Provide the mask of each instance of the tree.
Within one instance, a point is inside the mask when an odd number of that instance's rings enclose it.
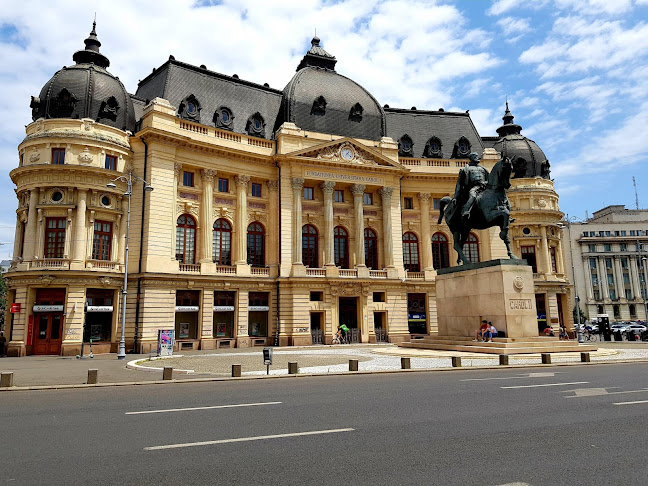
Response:
[[[573,319],[575,324],[585,323],[587,319],[585,314],[578,304],[574,306],[573,311]],[[580,322],[578,322],[577,315],[577,307],[578,305],[578,310],[580,313]]]

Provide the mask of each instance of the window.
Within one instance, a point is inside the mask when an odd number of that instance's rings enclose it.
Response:
[[[385,292],[373,292],[373,302],[385,302]]]
[[[334,202],[340,203],[344,202],[344,191],[342,190],[334,190]]]
[[[588,251],[592,253],[595,252],[596,252],[596,245],[591,244],[589,245],[588,246]]]
[[[413,232],[408,232],[403,235],[403,262],[406,271],[416,272],[420,271],[418,244],[418,238]]]
[[[407,294],[408,302],[408,329],[411,334],[427,334],[426,294],[422,293],[418,293],[414,294]]]
[[[605,267],[608,269],[612,269],[612,259],[610,258],[605,258]]]
[[[249,292],[249,308],[256,308],[249,311],[248,322],[248,332],[251,337],[268,337],[268,321],[269,299],[269,294],[266,292]]]
[[[52,151],[52,164],[61,165],[65,164],[65,149],[63,148],[53,148]]]
[[[183,171],[183,185],[187,187],[194,187],[194,173],[192,172]]]
[[[588,232],[586,231],[583,232],[583,237],[587,237],[588,236]]]
[[[195,241],[196,233],[196,223],[193,217],[189,215],[182,215],[177,219],[176,238],[176,260],[180,261],[180,263],[189,264],[195,264],[195,249],[196,245]]]
[[[609,296],[611,300],[617,300],[617,298],[616,291],[614,289],[610,289],[609,292]],[[615,317],[617,317],[616,314]]]
[[[550,247],[549,250],[550,250],[551,268],[553,273],[557,273],[557,269],[556,252],[556,248],[554,247]]]
[[[628,269],[628,258],[626,257],[622,257],[621,260],[621,265],[623,269]]]
[[[107,155],[105,157],[105,168],[109,170],[116,170],[117,168],[117,156]]]
[[[323,292],[321,291],[310,291],[310,301],[314,301],[316,302],[323,301]]]
[[[598,235],[599,237],[603,237],[604,235],[604,231],[598,231]]]
[[[626,232],[625,230],[621,230],[620,232],[620,236],[626,236]]]
[[[251,195],[254,197],[261,197],[262,195],[262,187],[260,183],[252,183],[251,186]]]
[[[370,193],[364,193],[363,198],[364,205],[373,205],[373,195]]]
[[[66,226],[66,217],[56,217],[54,218],[46,218],[45,254],[45,258],[63,258],[64,254]]]
[[[348,268],[348,234],[346,230],[342,227],[339,226],[334,228],[334,257],[336,266],[342,268]]]
[[[93,244],[92,255],[92,259],[97,260],[110,260],[111,251],[112,229],[112,223],[103,221],[95,221],[94,226]]]
[[[618,305],[614,305],[613,308],[613,314],[615,319],[621,318],[620,317],[620,306]],[[611,297],[612,300],[616,300],[614,299]]]
[[[623,281],[625,285],[629,285],[630,283],[630,278],[629,273],[624,273],[623,276]]]
[[[596,270],[597,266],[596,263],[596,259],[594,258],[589,258],[589,261],[590,269]]]
[[[399,156],[406,157],[413,157],[413,143],[411,138],[406,134],[401,137],[398,141],[399,152]]]
[[[620,232],[618,231],[614,231],[614,236],[620,236]]]
[[[433,209],[435,210],[439,210],[440,208],[440,198],[433,198]]]
[[[595,232],[591,231],[590,231],[589,235],[590,237],[594,237],[595,236]]]
[[[611,245],[609,244],[604,244],[604,251],[606,252],[610,252],[611,250]]]
[[[219,178],[218,181],[218,192],[228,193],[229,191],[229,179],[225,178]]]
[[[253,222],[248,226],[247,233],[247,263],[254,267],[265,267],[265,231],[263,226],[257,222]]]
[[[85,324],[83,327],[83,342],[89,342],[91,338],[93,342],[103,341],[109,343],[111,339],[112,321],[113,312],[90,312],[85,315]],[[114,290],[110,289],[96,289],[88,288],[86,292],[86,306],[112,306],[114,298]]]
[[[446,268],[450,266],[449,261],[449,251],[448,240],[446,236],[442,233],[438,232],[432,236],[432,243],[433,265],[435,269]]]
[[[304,199],[307,200],[314,200],[314,191],[313,187],[305,187],[303,188],[304,194]]]
[[[302,256],[303,264],[307,267],[314,268],[318,268],[318,234],[317,229],[313,226],[309,224],[303,226],[302,231]]]
[[[479,251],[478,240],[476,236],[472,233],[470,233],[465,244],[463,248],[464,253],[470,263],[479,263]]]
[[[629,307],[629,311],[631,318],[636,318],[636,307],[634,304],[630,304]]]
[[[627,251],[627,244],[625,243],[621,243],[620,246],[620,251]]]
[[[630,230],[630,236],[636,236],[635,232],[636,234],[635,230]]]
[[[600,300],[600,291],[598,290],[594,290],[593,292],[593,296],[594,300]],[[602,313],[602,311],[599,311],[599,313]]]
[[[374,270],[378,269],[378,243],[377,236],[374,230],[365,227],[364,232],[365,260],[365,263],[367,267]]]
[[[605,235],[606,237],[610,237],[611,236],[611,232],[609,231],[605,231]]]
[[[222,218],[215,221],[213,227],[213,261],[218,265],[231,265],[231,239],[232,229],[230,223],[225,219]]]
[[[599,284],[598,277],[596,274],[594,274],[591,276],[592,282],[593,287],[598,287]]]
[[[405,197],[404,200],[404,206],[403,204],[404,209],[413,209],[413,198],[409,197]]]
[[[608,273],[607,276],[607,280],[608,286],[613,287],[614,285],[614,276],[612,273]]]
[[[234,117],[230,109],[225,107],[221,107],[216,110],[213,117],[213,121],[216,127],[221,129],[228,130],[232,130],[232,124]]]
[[[521,246],[521,254],[522,258],[526,260],[528,265],[531,265],[533,273],[537,273],[536,257],[535,252],[535,246]]]

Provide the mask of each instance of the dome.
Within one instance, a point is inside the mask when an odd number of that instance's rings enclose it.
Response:
[[[284,89],[280,115],[278,119],[277,127],[286,121],[294,123],[300,128],[304,130],[371,140],[379,140],[385,135],[385,116],[383,110],[374,97],[359,84],[337,73],[334,68],[337,60],[321,47],[319,38],[315,37],[311,42],[312,46],[300,63],[294,76]]]
[[[95,32],[96,23],[93,23],[92,31],[85,41],[85,49],[76,52],[72,57],[76,64],[59,70],[43,87],[38,98],[32,97],[31,105],[33,121],[42,118],[70,118],[74,119],[91,118],[98,122],[124,130],[135,131],[135,114],[131,98],[120,80],[106,70],[110,63],[107,57],[99,52],[100,43]]]
[[[509,110],[507,101],[505,113],[503,117],[504,124],[496,130],[501,138],[494,144],[493,148],[497,151],[501,153],[502,157],[509,157],[513,163],[514,178],[535,177],[550,178],[550,165],[544,153],[536,143],[521,134],[522,127],[512,122],[514,117]]]

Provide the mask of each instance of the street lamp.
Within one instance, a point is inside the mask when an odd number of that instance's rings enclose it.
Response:
[[[583,344],[583,338],[579,303],[580,301],[575,280],[575,274],[574,261],[571,242],[571,222],[581,222],[583,221],[576,217],[569,217],[569,215],[565,215],[564,221],[557,224],[561,228],[567,227],[567,232],[571,265],[572,281],[574,289],[574,295],[577,318],[577,327],[578,342]]]
[[[643,252],[644,249],[642,244],[637,239],[636,247],[637,251],[640,255],[641,265],[640,269],[641,273],[639,280],[640,280],[641,291],[644,308],[644,322],[648,321],[648,310],[646,298],[646,281],[645,272],[646,262],[648,261],[648,257],[645,256]]]
[[[117,188],[115,181],[125,182],[127,185],[127,190],[123,195],[128,197],[127,221],[126,225],[125,252],[124,279],[122,293],[122,305],[121,328],[121,333],[117,357],[118,361],[126,358],[125,343],[125,329],[126,307],[126,302],[128,278],[129,240],[130,210],[133,181],[143,183],[145,192],[150,192],[154,189],[148,182],[141,178],[133,175],[132,169],[127,175],[122,175],[110,181],[105,187],[113,189]]]

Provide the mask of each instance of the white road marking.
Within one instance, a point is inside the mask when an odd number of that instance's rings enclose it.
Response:
[[[152,410],[129,412],[124,413],[127,415],[148,414],[173,412],[192,411],[200,410],[219,409],[231,408],[246,407],[256,406],[273,405],[279,404],[283,403],[278,401],[276,402],[271,402],[249,403],[237,404],[199,407],[183,408],[170,409]]]
[[[530,373],[528,374],[529,378],[542,377],[551,377],[555,376],[556,373],[554,372],[539,372],[537,373]]]
[[[280,434],[261,436],[246,437],[229,439],[218,440],[187,443],[174,444],[159,446],[144,447],[144,450],[158,450],[191,447],[224,444],[238,442],[243,442],[263,440],[314,435],[320,435],[325,434],[347,432],[356,430],[352,428],[344,428],[342,429],[332,429],[303,432]]]
[[[555,376],[556,372],[548,372],[546,373],[530,373],[516,376],[502,377],[497,377],[470,379],[463,379],[459,381],[481,381],[502,380],[519,379],[532,378],[547,377],[551,377]]]
[[[529,388],[538,387],[564,386],[569,385],[583,384],[587,384],[590,382],[570,382],[566,383],[553,383],[547,384],[525,385],[501,387],[499,388],[506,389]]]
[[[608,395],[624,394],[637,393],[648,393],[648,389],[630,390],[611,392],[607,392],[606,388],[586,388],[582,389],[568,390],[577,393],[573,396],[568,396],[564,398],[578,398],[591,396]],[[611,388],[619,388],[617,387],[608,387]],[[588,390],[592,390],[591,392]]]
[[[624,405],[639,404],[648,403],[648,400],[642,400],[640,401],[622,402],[618,402],[612,404],[614,405]]]

